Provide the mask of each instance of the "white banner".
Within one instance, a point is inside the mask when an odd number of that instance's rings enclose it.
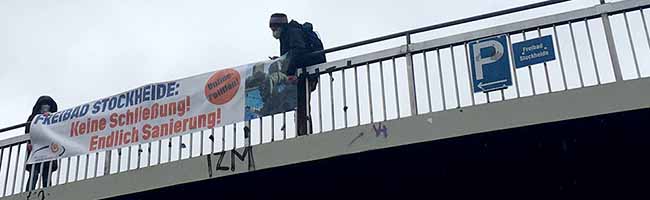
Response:
[[[284,58],[255,63],[198,75],[173,81],[150,84],[122,93],[47,115],[37,115],[30,124],[31,128],[32,151],[28,160],[29,164],[123,147],[137,144],[141,144],[225,125],[290,110],[295,108],[295,101],[287,101],[287,99],[295,99],[295,84],[286,83],[286,68],[283,64]],[[279,109],[277,100],[286,101],[292,103]]]

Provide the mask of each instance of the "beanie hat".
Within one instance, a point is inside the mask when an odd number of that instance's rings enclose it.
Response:
[[[280,13],[275,13],[270,16],[269,26],[271,27],[278,26],[283,24],[287,24],[288,23],[288,19],[286,14]]]

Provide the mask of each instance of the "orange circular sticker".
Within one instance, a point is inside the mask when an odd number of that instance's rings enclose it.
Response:
[[[237,93],[240,87],[240,75],[238,71],[233,69],[226,69],[215,72],[209,79],[206,84],[205,89],[205,95],[208,101],[216,105],[222,105],[229,102]]]

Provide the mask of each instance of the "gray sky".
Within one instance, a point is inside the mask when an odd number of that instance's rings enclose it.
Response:
[[[272,38],[266,23],[270,14],[276,12],[284,12],[294,19],[313,22],[327,47],[331,47],[396,32],[534,2],[533,0],[482,0],[422,1],[414,0],[392,1],[388,0],[356,1],[331,0],[325,1],[230,1],[226,3],[218,1],[36,1],[4,0],[0,2],[0,46],[0,83],[4,94],[0,101],[0,128],[24,122],[38,96],[45,94],[52,96],[58,103],[61,109],[67,108],[133,88],[147,83],[177,79],[226,67],[231,67],[264,59],[268,56],[278,54],[278,42]],[[432,39],[436,37],[491,25],[594,5],[599,0],[578,0],[561,5],[484,21],[423,35],[420,39]],[[327,56],[330,60],[361,53],[396,46],[396,42],[389,42]],[[21,134],[21,130],[2,134],[0,138]]]

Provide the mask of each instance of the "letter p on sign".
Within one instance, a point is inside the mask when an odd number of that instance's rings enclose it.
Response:
[[[510,69],[510,64],[508,54],[507,35],[501,35],[499,36],[493,37],[475,41],[468,43],[470,51],[470,58],[472,68],[473,90],[475,92],[487,92],[506,88],[512,84]]]

